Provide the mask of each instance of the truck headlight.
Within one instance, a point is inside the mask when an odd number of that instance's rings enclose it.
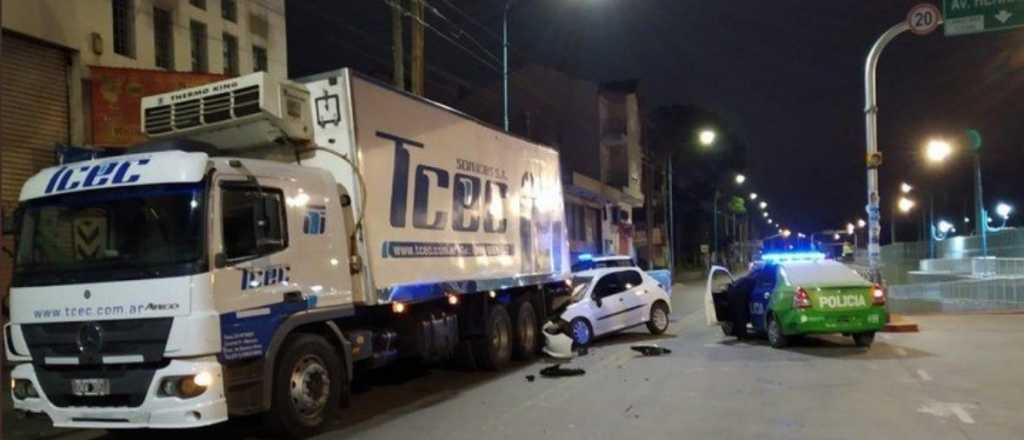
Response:
[[[167,397],[190,398],[198,396],[204,393],[207,388],[213,383],[213,376],[208,372],[203,371],[195,375],[185,376],[176,376],[164,378],[158,391],[159,397]]]
[[[26,379],[12,379],[11,384],[13,394],[16,399],[21,400],[28,398],[38,398],[39,396],[32,382]]]

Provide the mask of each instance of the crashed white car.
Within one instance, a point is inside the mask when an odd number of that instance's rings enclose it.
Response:
[[[597,337],[645,324],[652,334],[663,334],[669,326],[669,315],[671,311],[671,300],[669,295],[659,282],[647,274],[635,268],[614,267],[590,270],[574,273],[572,302],[561,315],[561,320],[568,324],[568,332],[574,344],[580,346],[587,345]]]

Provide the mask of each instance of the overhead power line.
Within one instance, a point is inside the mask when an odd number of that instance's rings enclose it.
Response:
[[[495,71],[500,71],[496,64],[483,58],[475,51],[463,45],[446,34],[442,32],[430,24],[413,14],[403,7],[392,0],[382,0],[386,4],[402,13],[405,16],[415,20],[422,25],[453,45],[465,52],[479,62],[484,65]],[[487,54],[496,60],[496,58],[489,53]]]

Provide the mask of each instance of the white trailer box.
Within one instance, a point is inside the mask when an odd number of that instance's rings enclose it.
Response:
[[[366,185],[365,204],[358,192],[351,194],[357,212],[365,207],[361,253],[369,259],[362,286],[369,295],[355,295],[367,305],[392,301],[417,302],[450,292],[469,293],[544,283],[569,277],[569,264],[558,152],[483,124],[459,112],[379,84],[346,68],[300,80],[309,88],[313,110],[315,143],[354,159]],[[332,155],[319,152],[302,164],[328,168],[346,188],[360,188],[348,165]]]

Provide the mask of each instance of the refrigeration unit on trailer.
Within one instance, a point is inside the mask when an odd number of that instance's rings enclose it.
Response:
[[[12,320],[5,328],[5,347],[13,368],[12,393],[16,410],[48,415],[56,426],[118,428],[186,428],[217,423],[234,416],[263,413],[274,427],[295,438],[315,433],[346,401],[352,376],[406,356],[432,361],[456,359],[484,368],[500,368],[513,357],[530,358],[538,351],[540,325],[568,296],[569,266],[557,152],[483,125],[449,108],[397,91],[346,69],[295,82],[279,81],[260,73],[142,99],[143,126],[152,141],[118,156],[50,167],[31,178],[22,189],[18,211],[16,262],[11,293]]]

